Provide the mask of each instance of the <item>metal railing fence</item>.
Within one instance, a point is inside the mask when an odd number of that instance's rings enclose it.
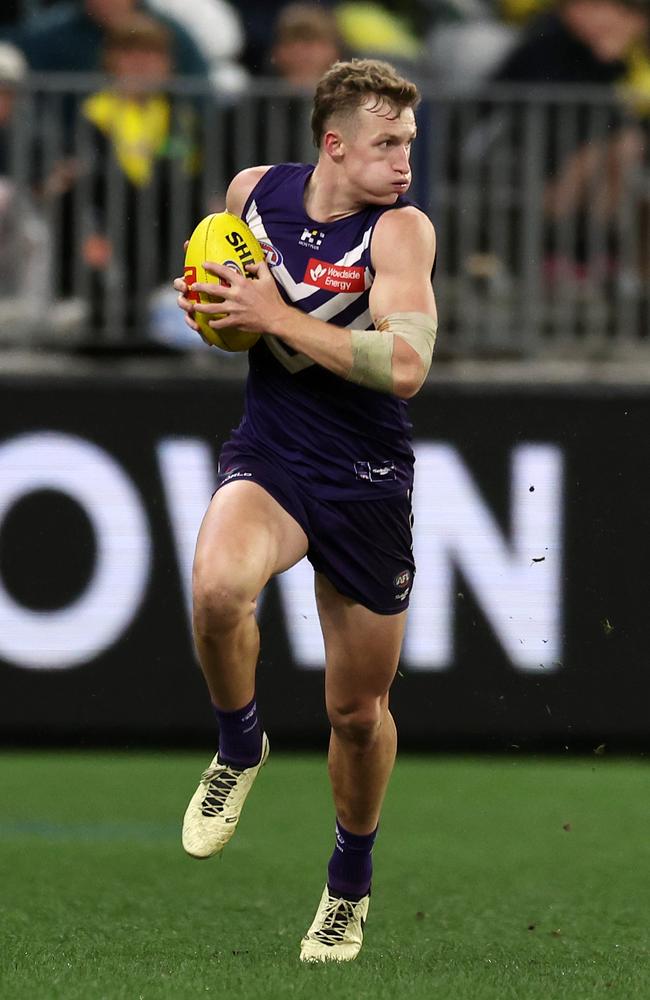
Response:
[[[427,92],[418,113],[419,135],[413,154],[414,182],[411,195],[431,216],[437,227],[439,250],[435,283],[441,318],[440,351],[455,356],[515,356],[612,354],[645,345],[650,331],[650,172],[646,130],[609,91],[508,88],[499,87],[472,96]],[[309,130],[310,100],[273,80],[254,80],[246,94],[223,103],[200,85],[180,80],[168,89],[168,127],[160,151],[150,162],[144,138],[132,175],[84,111],[86,97],[107,87],[103,77],[33,76],[18,95],[7,134],[5,175],[0,181],[0,343],[28,337],[35,343],[135,348],[158,342],[190,347],[168,282],[182,270],[183,242],[201,216],[222,208],[227,181],[236,171],[251,164],[315,158]]]

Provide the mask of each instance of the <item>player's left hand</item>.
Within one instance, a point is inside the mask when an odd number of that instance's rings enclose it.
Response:
[[[173,280],[173,288],[179,293],[177,301],[178,306],[183,310],[185,323],[195,332],[199,333],[205,341],[198,325],[194,319],[195,302],[187,298],[189,290],[184,278],[179,277]]]
[[[247,265],[247,271],[253,278],[247,278],[228,267],[214,262],[204,262],[205,270],[221,279],[225,283],[217,286],[213,283],[193,283],[192,290],[213,296],[217,295],[223,302],[195,303],[194,308],[195,312],[201,312],[209,316],[225,314],[222,318],[209,320],[209,325],[216,330],[234,328],[247,332],[264,333],[270,324],[270,318],[289,308],[281,297],[274,279],[266,262]]]

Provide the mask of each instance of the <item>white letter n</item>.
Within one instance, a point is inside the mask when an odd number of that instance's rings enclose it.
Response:
[[[417,449],[414,499],[416,579],[410,608],[404,654],[407,664],[414,669],[444,669],[453,663],[454,569],[459,568],[512,664],[525,670],[556,669],[561,653],[562,457],[559,448],[545,444],[518,445],[512,453],[510,541],[506,540],[454,447],[425,444]]]

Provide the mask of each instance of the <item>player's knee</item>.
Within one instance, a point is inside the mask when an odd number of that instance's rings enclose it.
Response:
[[[246,583],[232,575],[206,574],[196,570],[193,576],[193,624],[195,635],[199,638],[212,636],[216,633],[228,631],[235,627],[243,620],[254,613],[256,600]]]
[[[328,715],[331,726],[339,738],[361,749],[366,749],[373,745],[378,735],[381,724],[381,712],[379,703],[369,703],[350,706],[328,706]]]

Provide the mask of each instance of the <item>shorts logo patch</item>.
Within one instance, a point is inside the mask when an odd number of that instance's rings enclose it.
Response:
[[[372,482],[391,481],[396,479],[397,477],[394,463],[389,461],[379,464],[361,461],[354,463],[355,478],[362,480]]]
[[[221,486],[230,481],[240,479],[252,478],[252,473],[242,470],[236,469],[232,471],[228,470],[220,476],[220,481],[219,485]]]
[[[396,575],[393,581],[394,586],[401,589],[406,587],[410,585],[411,579],[411,574],[410,570],[406,569]]]
[[[394,600],[402,602],[406,600],[410,594],[412,583],[412,575],[410,569],[405,569],[398,573],[393,580],[393,584],[396,589],[394,596]]]
[[[365,285],[365,268],[361,266],[345,266],[331,263],[314,258],[310,258],[305,271],[303,282],[325,290],[341,293],[356,293],[364,291]]]

